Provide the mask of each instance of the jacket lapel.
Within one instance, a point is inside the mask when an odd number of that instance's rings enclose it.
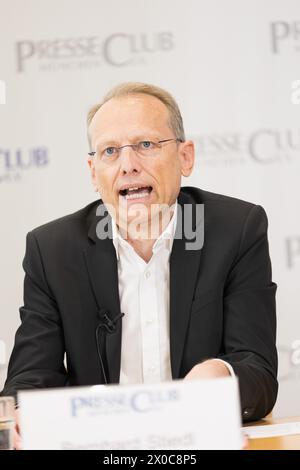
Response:
[[[204,229],[204,219],[197,219],[195,211],[196,205],[190,197],[181,192],[178,199],[178,221],[170,261],[170,345],[172,376],[174,378],[179,378],[181,361],[183,353],[186,335],[189,322],[191,305],[197,280],[201,253],[201,249],[191,250],[186,250],[186,243],[191,242],[191,239],[187,239],[185,232],[186,221],[192,224],[193,231],[197,230],[198,232]],[[194,210],[191,215],[186,207],[192,204]]]
[[[99,221],[103,220],[101,215],[100,219],[95,217],[91,224],[89,232],[90,244],[84,251],[85,258],[90,281],[98,310],[103,309],[107,311],[111,320],[120,314],[120,306],[118,286],[118,275],[117,260],[111,236],[104,239],[98,239],[96,232],[96,226]],[[109,383],[118,383],[120,372],[122,322],[121,320],[116,323],[116,330],[112,333],[105,333],[105,348],[109,378]],[[108,222],[107,229],[111,235],[111,218],[107,217]]]

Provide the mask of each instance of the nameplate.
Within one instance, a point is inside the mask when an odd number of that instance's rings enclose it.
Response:
[[[241,424],[238,385],[234,377],[221,379],[182,381],[180,380],[152,385],[118,386],[114,385],[25,391],[19,393],[21,431],[24,449],[101,449],[105,450],[206,449],[240,449],[242,445]]]

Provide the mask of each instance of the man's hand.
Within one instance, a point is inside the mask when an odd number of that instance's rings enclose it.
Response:
[[[14,442],[13,443],[14,449],[18,450],[22,450],[21,439],[20,435],[19,420],[19,411],[17,408],[15,411],[15,421],[14,438],[13,437]]]
[[[208,360],[204,362],[196,365],[195,365],[185,377],[184,380],[203,379],[217,378],[226,377],[231,375],[228,368],[226,366],[222,361],[214,360]]]

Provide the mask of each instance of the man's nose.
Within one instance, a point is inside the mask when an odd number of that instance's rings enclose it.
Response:
[[[131,173],[140,172],[141,169],[140,160],[138,156],[132,147],[128,146],[121,149],[119,158],[120,164],[120,171],[124,174]]]

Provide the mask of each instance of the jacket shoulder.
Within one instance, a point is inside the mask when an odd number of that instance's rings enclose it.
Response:
[[[71,238],[81,233],[82,233],[86,236],[89,227],[95,216],[97,208],[102,202],[101,200],[96,200],[83,208],[73,213],[67,215],[48,222],[31,230],[31,234],[36,237],[37,240],[42,240],[59,237],[60,239],[63,234],[65,238]]]
[[[181,192],[192,198],[194,203],[212,204],[216,206],[219,205],[225,205],[232,206],[236,208],[242,208],[247,211],[252,209],[257,204],[237,198],[225,195],[207,191],[203,190],[199,188],[190,186],[186,186],[181,188]]]
[[[183,187],[181,190],[181,200],[185,199],[185,203],[204,204],[205,218],[206,222],[213,222],[215,228],[223,229],[225,226],[230,227],[231,225],[232,230],[238,230],[248,222],[252,225],[262,226],[264,231],[267,229],[268,221],[266,213],[262,206],[256,204],[251,202],[236,198],[216,193],[205,191],[199,188],[193,187]]]

